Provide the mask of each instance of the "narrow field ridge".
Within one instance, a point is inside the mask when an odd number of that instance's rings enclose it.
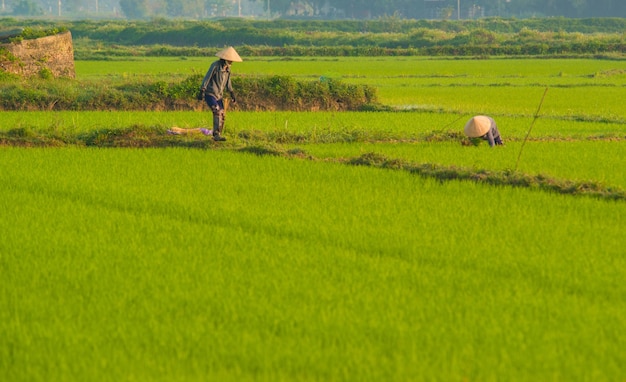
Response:
[[[607,200],[626,201],[626,191],[618,187],[609,186],[593,181],[576,181],[551,177],[540,174],[533,175],[511,170],[497,171],[482,169],[473,169],[455,166],[449,166],[432,163],[416,163],[394,158],[388,158],[383,155],[373,152],[363,154],[359,157],[338,159],[316,158],[308,154],[302,149],[285,150],[279,147],[255,146],[247,146],[235,150],[242,152],[255,154],[261,156],[265,155],[307,159],[333,161],[353,166],[366,166],[392,170],[403,170],[423,177],[436,179],[442,182],[456,180],[469,181],[496,186],[507,186],[534,189],[568,195],[577,196],[588,196]]]
[[[482,169],[473,169],[455,166],[449,166],[432,163],[413,163],[402,159],[388,158],[383,155],[374,152],[370,152],[354,158],[331,159],[331,161],[353,166],[365,166],[393,170],[403,170],[423,177],[436,179],[441,182],[454,180],[469,181],[496,186],[507,186],[534,189],[568,195],[577,196],[588,196],[607,200],[626,201],[626,191],[618,187],[609,186],[593,181],[576,181],[551,177],[540,174],[533,175],[511,170],[497,171]],[[251,146],[238,149],[238,151],[261,155],[281,156],[314,160],[330,160],[317,158],[306,154],[303,150],[297,149],[286,151],[279,148],[270,148],[262,146]]]
[[[496,171],[481,169],[472,169],[454,166],[447,166],[429,163],[412,163],[399,159],[388,158],[375,153],[366,153],[357,158],[348,159],[344,162],[350,165],[367,166],[389,169],[404,170],[425,177],[436,179],[440,181],[463,180],[498,186],[509,186],[536,189],[568,195],[597,197],[602,199],[626,201],[626,191],[616,187],[607,186],[593,181],[574,181],[566,179],[559,179],[539,174],[535,175],[526,174],[512,170]]]
[[[25,127],[16,128],[0,132],[0,146],[39,147],[60,147],[70,145],[93,147],[181,147],[208,148],[216,146],[211,140],[200,139],[196,136],[174,136],[166,134],[166,129],[154,126],[149,127],[141,125],[122,129],[107,129],[95,130],[88,133],[75,135],[43,132]],[[243,130],[238,132],[236,138],[227,146],[247,144],[295,144],[318,143],[351,143],[358,142],[381,143],[438,142],[456,142],[467,146],[473,144],[461,132],[452,130],[439,130],[421,133],[409,136],[401,134],[360,129],[344,129],[337,131],[314,132],[306,133],[302,132]],[[565,141],[569,142],[594,140],[599,141],[626,141],[626,134],[606,134],[581,137],[550,136],[530,137],[528,141]],[[519,141],[523,138],[507,137],[507,141]],[[220,147],[225,145],[221,142]]]
[[[593,181],[577,181],[551,177],[539,174],[531,175],[509,169],[500,171],[481,169],[475,169],[431,163],[413,163],[402,159],[390,158],[374,152],[366,153],[358,157],[337,159],[317,158],[300,149],[287,150],[280,144],[293,143],[307,143],[311,137],[295,136],[287,136],[282,132],[280,137],[271,134],[243,132],[233,141],[216,143],[209,139],[200,140],[192,137],[168,136],[157,128],[132,127],[128,129],[95,131],[87,135],[68,137],[51,136],[37,133],[24,129],[15,129],[0,133],[0,146],[33,147],[56,147],[73,146],[117,148],[151,148],[180,147],[217,150],[230,150],[262,156],[268,155],[319,161],[324,160],[356,166],[365,166],[405,171],[424,177],[436,179],[440,181],[462,180],[497,186],[508,186],[535,189],[573,196],[589,196],[607,200],[626,201],[626,191],[618,187],[609,186]],[[369,136],[364,132],[351,132],[325,137],[316,137],[326,143],[339,142],[371,141],[382,138]],[[440,132],[442,133],[419,138],[415,140],[458,141],[465,145],[461,134],[454,132]],[[594,139],[622,140],[626,137],[594,137]],[[403,140],[390,139],[380,140],[390,142]]]

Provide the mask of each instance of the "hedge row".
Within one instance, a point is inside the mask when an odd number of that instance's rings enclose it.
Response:
[[[46,80],[36,79],[25,81],[5,78],[0,84],[0,109],[5,110],[197,110],[207,107],[195,98],[203,75],[194,75],[180,82],[150,81],[112,85],[105,83],[82,83],[78,81],[66,79]],[[254,78],[233,77],[233,86],[237,91],[237,109],[242,110],[357,110],[376,106],[376,89],[369,86],[345,84],[336,80],[300,81],[284,76]]]
[[[70,30],[75,40],[76,59],[101,59],[115,55],[187,56],[208,55],[207,51],[227,45],[247,48],[246,55],[287,55],[294,56],[317,55],[356,56],[396,55],[486,55],[568,54],[624,53],[626,42],[626,18],[581,19],[551,18],[522,20],[495,18],[447,21],[439,20],[405,20],[391,17],[378,20],[358,21],[310,21],[229,19],[210,21],[193,21],[160,19],[149,21],[57,21],[0,19],[0,29],[24,25],[33,34],[37,28]]]
[[[571,18],[557,17],[522,19],[493,17],[468,20],[413,20],[390,17],[373,20],[270,20],[257,20],[236,18],[202,21],[159,18],[149,21],[107,20],[96,21],[90,20],[65,21],[37,19],[29,20],[5,18],[0,21],[0,26],[13,27],[33,27],[46,28],[63,26],[75,32],[78,36],[111,42],[136,44],[147,35],[161,36],[165,33],[178,31],[215,32],[231,33],[238,30],[256,32],[260,35],[270,34],[283,31],[308,33],[313,32],[338,32],[338,34],[371,33],[375,34],[398,33],[408,34],[413,30],[421,28],[456,33],[466,32],[478,29],[484,29],[497,33],[518,33],[526,28],[542,32],[557,32],[590,34],[605,33],[622,33],[626,28],[626,18]]]
[[[327,47],[293,46],[276,47],[268,46],[247,46],[236,47],[239,53],[248,57],[330,57],[391,56],[437,56],[441,57],[456,56],[480,57],[485,56],[552,56],[567,57],[572,56],[615,57],[626,54],[626,43],[600,44],[591,41],[582,43],[560,44],[534,43],[521,45],[468,45],[454,46],[446,45],[421,48],[396,48],[345,46]],[[115,57],[141,56],[152,57],[213,57],[215,53],[215,48],[178,47],[158,45],[160,46],[121,47],[100,48],[96,51],[85,49],[75,49],[75,60],[109,60]]]

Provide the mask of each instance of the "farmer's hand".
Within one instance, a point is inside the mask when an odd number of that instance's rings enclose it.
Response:
[[[233,95],[231,98],[231,102],[232,104],[236,104],[237,102],[235,97]]]

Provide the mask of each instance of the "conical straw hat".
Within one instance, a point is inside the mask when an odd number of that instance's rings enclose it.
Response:
[[[227,61],[240,62],[244,61],[242,59],[235,50],[232,46],[229,47],[224,49],[217,53],[216,52],[216,56]]]
[[[485,116],[474,116],[467,122],[464,128],[464,132],[466,136],[471,137],[469,138],[481,137],[487,133],[491,127],[491,122],[489,118]]]

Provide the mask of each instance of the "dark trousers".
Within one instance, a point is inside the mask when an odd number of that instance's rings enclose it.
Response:
[[[213,115],[213,136],[219,136],[222,132],[224,127],[225,117],[225,113],[223,99],[218,100],[214,97],[210,95],[205,95],[205,101],[212,111]]]

